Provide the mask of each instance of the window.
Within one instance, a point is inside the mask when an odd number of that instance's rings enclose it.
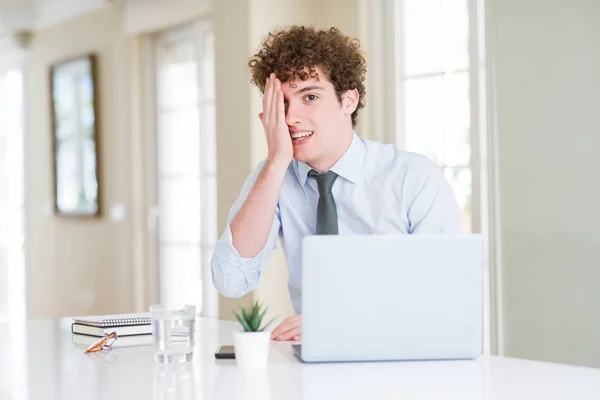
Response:
[[[21,66],[24,54],[19,51],[9,51],[3,54],[5,63],[0,68],[0,321],[8,321],[5,338],[10,344],[8,358],[14,360],[6,378],[12,382],[21,383],[20,388],[12,392],[15,398],[28,398],[27,387],[25,380],[28,359],[21,356],[26,353],[27,340],[26,329],[26,291],[24,246],[25,242],[24,222],[24,79]]]
[[[393,128],[397,145],[405,149],[426,155],[440,166],[452,187],[462,214],[463,226],[466,232],[480,232],[486,237],[484,280],[484,352],[489,353],[491,349],[490,295],[487,203],[486,128],[485,52],[484,15],[484,0],[402,0],[391,4],[382,0],[383,10],[394,17],[383,18],[386,31],[392,33],[393,40],[386,42],[392,56],[383,59],[395,66],[389,78],[395,82],[395,92],[392,97],[396,116]]]
[[[23,151],[23,81],[22,72],[18,69],[12,69],[4,73],[0,72],[0,320],[25,321],[25,276],[24,253],[24,183],[23,168],[24,164]]]
[[[210,259],[217,240],[216,201],[216,162],[213,51],[213,34],[207,23],[199,23],[163,33],[154,37],[153,43],[155,64],[156,122],[156,150],[155,154],[157,211],[158,217],[158,259],[160,301],[168,303],[185,303],[196,304],[198,312],[202,310],[204,315],[217,315],[216,296],[210,278]]]
[[[400,145],[407,150],[425,154],[442,168],[446,177],[452,186],[461,211],[465,230],[472,231],[472,188],[471,143],[470,139],[471,115],[469,45],[469,13],[467,0],[404,0],[400,34],[403,52],[399,72],[403,107]]]

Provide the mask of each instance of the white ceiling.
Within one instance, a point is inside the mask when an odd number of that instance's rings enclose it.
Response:
[[[0,36],[5,36],[16,32],[33,31],[45,29],[59,23],[96,10],[110,4],[113,0],[0,0]]]

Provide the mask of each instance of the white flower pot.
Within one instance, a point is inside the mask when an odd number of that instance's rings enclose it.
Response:
[[[233,334],[236,362],[239,367],[247,369],[266,368],[268,360],[270,341],[270,332],[266,331],[260,332],[250,332],[238,331]]]

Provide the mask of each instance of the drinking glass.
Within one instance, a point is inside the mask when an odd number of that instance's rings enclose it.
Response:
[[[196,310],[194,305],[165,305],[160,304],[150,306],[150,310],[152,326],[152,331],[155,347],[155,360],[160,363],[166,364],[175,363],[183,363],[191,360],[193,355],[193,350],[195,342],[195,322]]]

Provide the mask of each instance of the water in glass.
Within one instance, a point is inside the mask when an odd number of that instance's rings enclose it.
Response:
[[[190,361],[193,355],[193,350],[195,342],[195,306],[184,305],[179,307],[153,306],[150,308],[152,319],[152,327],[155,346],[155,358],[158,363],[180,363]]]

